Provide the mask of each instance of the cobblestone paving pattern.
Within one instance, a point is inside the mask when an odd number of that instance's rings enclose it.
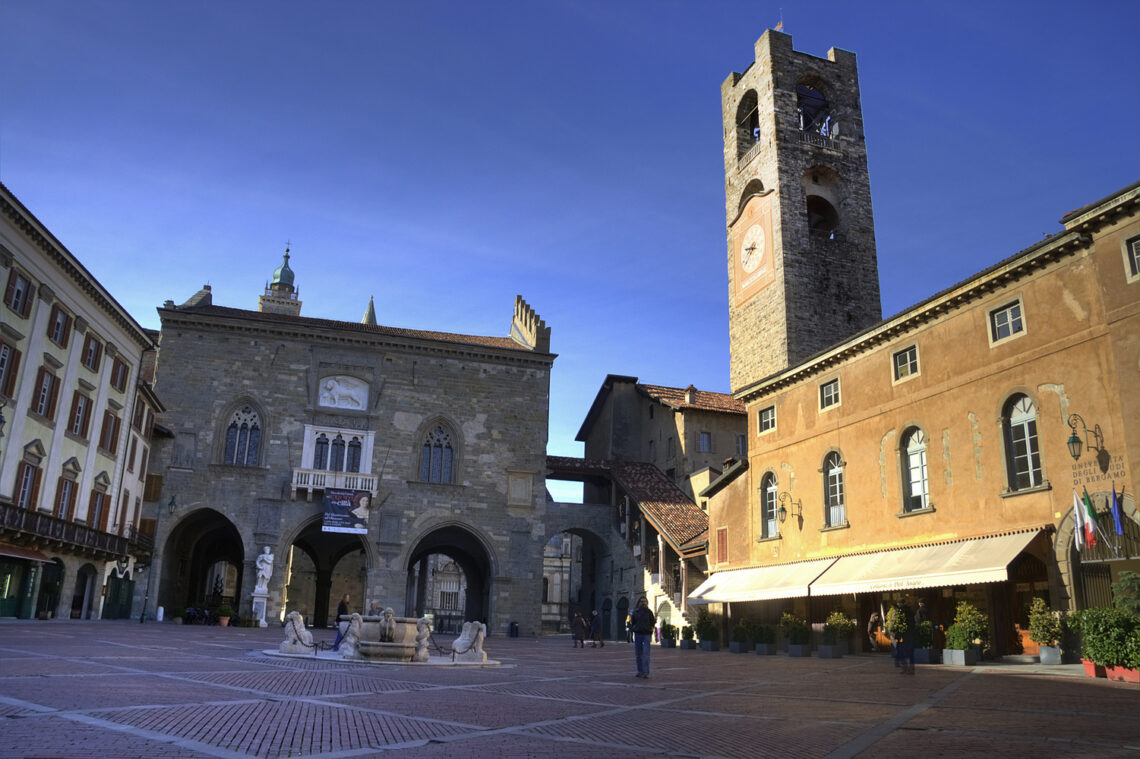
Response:
[[[915,677],[900,676],[885,656],[857,656],[828,660],[653,649],[653,677],[635,679],[631,645],[614,642],[601,649],[573,649],[567,638],[522,639],[488,638],[487,651],[504,666],[483,668],[379,666],[266,656],[282,638],[281,631],[132,623],[62,621],[0,621],[0,759],[183,759],[315,756],[324,759],[359,757],[454,759],[477,757],[588,759],[647,756],[702,757],[960,757],[1140,757],[1140,688],[1083,677],[1079,666],[987,665],[971,669],[921,665]],[[332,631],[315,631],[318,639],[332,639]]]

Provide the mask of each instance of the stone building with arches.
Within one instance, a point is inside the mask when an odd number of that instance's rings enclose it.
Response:
[[[160,496],[155,500],[158,600],[167,610],[230,601],[241,615],[250,615],[257,557],[267,546],[274,559],[265,608],[269,622],[296,608],[318,627],[330,623],[339,599],[347,592],[354,610],[391,607],[399,614],[421,614],[436,603],[427,580],[440,555],[462,572],[462,612],[501,633],[515,620],[525,629],[539,629],[542,560],[543,522],[550,369],[550,329],[522,298],[516,298],[506,337],[474,336],[378,326],[372,304],[360,323],[303,317],[288,252],[254,311],[214,305],[208,285],[179,306],[168,300],[158,311],[162,322],[156,385],[170,395],[161,423],[171,437],[155,450],[154,472],[162,478]],[[331,488],[369,494],[369,505],[358,533],[322,531],[324,493]]]
[[[756,45],[756,61],[723,85],[733,395],[747,407],[748,459],[728,468],[699,495],[709,500],[709,578],[689,596],[692,604],[709,604],[729,620],[747,615],[776,621],[783,610],[794,610],[818,625],[836,608],[861,622],[901,599],[924,600],[936,625],[950,625],[959,600],[974,602],[989,615],[994,650],[1001,654],[1021,652],[1028,603],[1039,595],[1059,610],[1109,604],[1109,585],[1124,570],[1140,571],[1140,517],[1136,509],[1140,446],[1140,183],[1063,216],[1060,231],[894,316],[880,321],[868,178],[854,54],[832,49],[825,60],[792,50],[790,36],[769,30]],[[1077,547],[1074,540],[1074,494],[1086,491],[1101,519],[1097,545]],[[1114,488],[1121,511],[1120,535],[1110,512]]]

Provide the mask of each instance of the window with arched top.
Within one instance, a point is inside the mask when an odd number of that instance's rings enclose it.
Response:
[[[904,478],[904,512],[912,512],[929,508],[929,485],[927,467],[926,438],[923,431],[918,427],[907,430],[903,437],[901,449]]]
[[[346,443],[342,435],[339,434],[331,441],[329,470],[339,472],[344,470],[344,464]]]
[[[778,483],[774,474],[768,473],[761,479],[759,519],[760,517],[761,539],[773,538],[778,536]]]
[[[261,427],[259,415],[251,406],[247,405],[235,411],[226,430],[223,463],[238,466],[256,466],[260,450],[261,434]]]
[[[348,442],[345,469],[346,472],[359,473],[361,462],[362,444],[359,438],[354,437]]]
[[[329,450],[329,439],[324,433],[320,433],[317,437],[314,443],[312,468],[316,470],[325,470],[327,466]]]
[[[833,527],[846,525],[847,521],[845,505],[846,501],[844,463],[841,456],[838,452],[831,452],[825,458],[823,466],[826,511],[825,512],[826,526]]]
[[[450,432],[441,425],[435,425],[425,436],[421,449],[421,454],[419,478],[422,482],[443,483],[449,483],[453,481],[454,448]]]
[[[759,119],[758,98],[755,90],[749,90],[743,96],[738,106],[736,117],[737,143],[737,156],[739,160],[758,142],[759,132]]]
[[[1009,488],[1012,492],[1041,486],[1044,482],[1037,432],[1035,403],[1027,396],[1021,394],[1011,397],[1004,407],[1002,418]]]

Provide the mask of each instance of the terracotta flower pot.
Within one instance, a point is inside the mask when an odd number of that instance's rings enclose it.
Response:
[[[229,627],[230,617],[218,617],[219,627]]]
[[[1104,666],[1095,664],[1090,660],[1082,659],[1082,661],[1086,675],[1093,678],[1100,677],[1106,677],[1106,669]]]
[[[1130,683],[1140,683],[1140,670],[1127,668],[1119,666],[1105,668],[1105,675],[1108,679],[1117,680]]]

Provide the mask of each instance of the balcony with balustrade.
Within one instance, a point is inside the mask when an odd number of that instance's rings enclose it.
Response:
[[[128,537],[102,531],[78,522],[66,520],[42,511],[24,509],[8,502],[0,501],[0,539],[15,545],[36,549],[78,554],[103,561],[128,555],[130,550]]]
[[[359,490],[375,492],[376,488],[376,475],[354,472],[345,472],[304,468],[294,468],[291,485],[292,498],[296,500],[299,492],[303,492],[306,501],[312,501],[315,494],[330,488],[334,489]]]

